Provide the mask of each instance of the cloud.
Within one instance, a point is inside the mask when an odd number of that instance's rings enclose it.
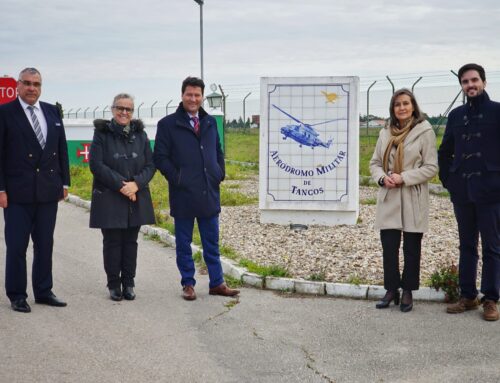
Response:
[[[500,3],[492,0],[483,0],[480,4],[462,0],[383,1],[279,0],[256,0],[249,2],[229,0],[206,0],[204,7],[204,38],[205,78],[208,83],[217,82],[233,88],[233,95],[238,91],[234,84],[250,84],[254,90],[262,76],[359,75],[362,79],[374,76],[447,71],[469,61],[481,62],[488,69],[497,70],[500,60],[499,23]],[[44,76],[44,96],[72,105],[106,103],[116,89],[134,93],[139,101],[153,102],[158,99],[178,99],[180,81],[188,75],[199,75],[199,6],[191,0],[145,0],[140,2],[125,0],[118,2],[83,0],[75,3],[61,0],[23,1],[5,0],[2,4],[0,74],[16,75],[24,66],[37,66]],[[241,87],[240,93],[248,92],[248,85]]]

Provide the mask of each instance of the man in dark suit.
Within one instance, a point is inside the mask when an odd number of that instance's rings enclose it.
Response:
[[[478,308],[479,304],[476,284],[478,263],[478,241],[480,233],[482,246],[482,269],[481,286],[483,309],[483,318],[488,321],[497,321],[500,317],[497,305],[500,295],[500,112],[500,103],[491,100],[485,90],[486,78],[484,67],[472,63],[462,66],[458,72],[459,81],[463,91],[467,98],[467,103],[451,111],[448,118],[446,129],[438,154],[441,181],[450,193],[458,226],[459,238],[459,275],[460,297],[458,302],[447,307],[447,312],[455,314]]]
[[[32,285],[36,303],[59,307],[66,306],[66,303],[58,299],[52,291],[52,262],[53,236],[56,220],[58,202],[67,196],[67,189],[70,183],[68,155],[64,128],[59,111],[55,106],[38,101],[41,93],[42,80],[39,71],[34,68],[27,68],[20,72],[17,86],[18,98],[10,103],[0,106],[0,207],[4,208],[6,255],[6,292],[13,310],[21,312],[31,312],[27,299],[26,252],[31,235],[34,251],[32,270]]]
[[[167,179],[169,186],[170,214],[174,217],[175,227],[177,265],[181,274],[181,283],[183,287],[183,298],[190,301],[196,299],[194,288],[196,282],[194,277],[195,269],[191,248],[192,237],[195,217],[198,223],[203,249],[203,256],[209,273],[209,295],[233,296],[240,294],[238,290],[230,289],[224,282],[219,252],[219,233],[220,193],[219,186],[225,176],[225,167],[215,119],[202,109],[204,86],[203,80],[189,76],[182,84],[182,100],[176,112],[162,119],[158,123],[154,152],[154,161],[157,168]]]

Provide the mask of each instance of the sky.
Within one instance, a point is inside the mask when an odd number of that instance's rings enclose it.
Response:
[[[206,0],[203,9],[204,46],[204,79],[207,84],[220,84],[228,96],[227,102],[239,114],[243,98],[249,93],[246,115],[259,113],[259,86],[261,77],[312,76],[360,76],[360,114],[366,106],[366,89],[375,80],[372,104],[375,111],[385,115],[391,91],[386,75],[393,79],[396,87],[409,87],[421,76],[416,97],[426,99],[431,114],[443,110],[459,90],[458,83],[450,70],[456,70],[466,62],[478,62],[486,68],[488,82],[487,89],[493,98],[500,99],[500,2],[496,0],[463,1],[459,0],[382,1],[338,0],[257,0],[247,1],[225,0]],[[16,77],[23,67],[33,66],[39,69],[43,78],[42,100],[62,103],[65,110],[108,106],[116,93],[126,92],[135,96],[136,107],[164,106],[172,99],[172,106],[180,101],[182,80],[189,75],[200,76],[200,6],[193,0],[151,0],[135,1],[81,0],[76,2],[64,0],[0,0],[0,75]],[[426,92],[425,87],[435,87],[433,92]]]

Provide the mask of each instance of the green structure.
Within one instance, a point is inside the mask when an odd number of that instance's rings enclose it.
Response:
[[[86,166],[88,165],[90,146],[92,139],[94,128],[91,120],[64,120],[70,165],[77,165]],[[212,114],[216,121],[222,149],[225,153],[224,124],[224,115],[218,111]],[[156,132],[156,128],[157,120],[149,119],[144,119],[143,121],[146,127],[146,131],[151,142],[152,149],[154,149],[154,139]]]

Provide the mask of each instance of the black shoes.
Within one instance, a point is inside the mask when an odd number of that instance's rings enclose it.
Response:
[[[385,295],[376,305],[376,309],[381,309],[389,307],[390,303],[394,300],[394,304],[398,306],[400,298],[399,290],[387,290]]]
[[[63,307],[67,306],[67,303],[62,301],[59,299],[53,294],[50,295],[46,297],[43,297],[35,298],[35,303],[39,304],[43,304],[55,307]]]
[[[123,298],[122,292],[120,287],[116,287],[118,288],[109,288],[109,291],[111,300],[116,301],[121,301]]]
[[[53,294],[46,297],[41,297],[35,298],[35,303],[39,304],[43,304],[55,307],[63,307],[67,306],[67,303],[60,300]],[[11,302],[11,306],[14,311],[22,312],[27,313],[31,312],[31,308],[25,299],[23,298]]]
[[[126,300],[133,300],[137,297],[132,286],[128,286],[123,288],[123,293],[120,287],[114,288],[109,288],[109,291],[111,300],[116,301],[120,301],[124,298]]]
[[[134,291],[134,288],[130,286],[126,287],[124,287],[123,293],[123,297],[127,300],[134,300],[136,297],[136,295]]]
[[[411,311],[413,307],[413,303],[412,292],[411,290],[404,290],[403,292],[400,306],[400,310],[403,312],[407,312]]]
[[[11,302],[11,306],[14,311],[23,312],[23,313],[27,313],[31,312],[31,309],[29,305],[26,300],[27,299],[22,298]]]

